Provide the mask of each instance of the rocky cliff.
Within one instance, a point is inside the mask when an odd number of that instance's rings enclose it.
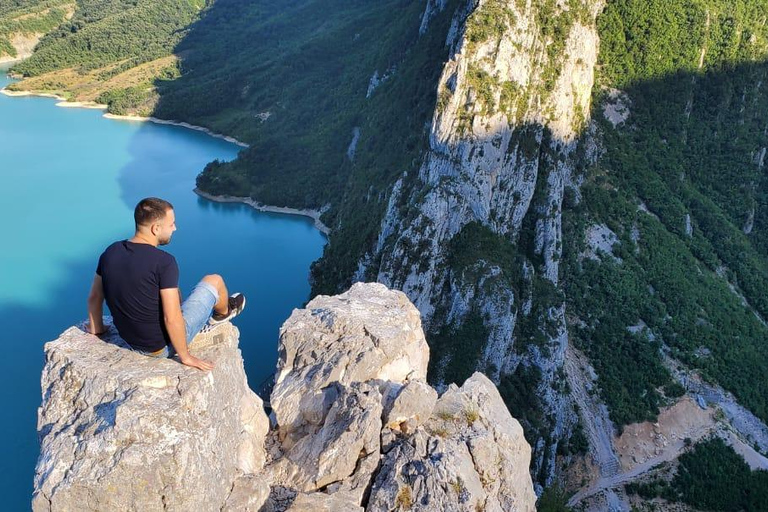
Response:
[[[43,399],[38,421],[41,451],[35,474],[34,510],[467,510],[535,510],[535,497],[528,469],[531,453],[519,423],[511,417],[493,383],[481,373],[475,373],[459,387],[452,383],[441,396],[425,382],[429,354],[418,311],[404,295],[379,284],[357,284],[341,296],[318,296],[303,309],[294,311],[280,331],[278,364],[269,420],[260,399],[248,388],[238,345],[239,331],[228,322],[196,337],[190,350],[216,364],[209,374],[186,367],[175,360],[154,360],[129,351],[115,334],[102,340],[73,327],[45,346],[46,362],[42,378]]]
[[[362,260],[357,278],[369,277],[406,292],[421,311],[438,353],[433,365],[435,380],[460,378],[471,369],[484,370],[497,384],[510,375],[534,372],[538,378],[516,378],[542,401],[524,405],[542,419],[529,422],[532,437],[537,439],[533,472],[543,484],[551,483],[558,444],[567,439],[577,420],[570,397],[556,384],[564,366],[567,333],[564,297],[559,287],[559,262],[562,252],[561,208],[567,191],[578,197],[578,165],[595,152],[589,133],[589,117],[598,45],[596,17],[603,7],[603,1],[539,2],[471,0],[456,12],[446,42],[451,52],[438,84],[438,98],[430,130],[429,149],[416,176],[405,175],[395,184],[376,244]],[[462,342],[462,325],[473,325],[469,343]]]

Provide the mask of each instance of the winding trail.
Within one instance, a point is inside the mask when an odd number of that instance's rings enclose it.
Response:
[[[572,506],[584,498],[614,486],[614,481],[620,480],[624,475],[620,474],[621,467],[619,459],[613,447],[614,426],[609,417],[607,406],[599,401],[597,393],[589,393],[593,390],[594,374],[585,356],[569,344],[566,349],[565,364],[566,377],[571,390],[571,395],[578,406],[582,420],[582,424],[588,437],[591,454],[600,471],[600,477],[594,485],[582,490],[571,498],[567,505]],[[622,511],[629,510],[629,506],[622,497],[615,493],[610,493],[606,496],[608,508],[613,511]]]
[[[677,458],[684,447],[684,441],[676,441],[675,446],[676,450],[668,452],[660,456],[652,458],[628,471],[608,477],[602,477],[591,486],[581,490],[571,497],[568,502],[568,506],[573,506],[582,500],[605,490],[613,488],[630,482],[639,476],[649,471],[661,463],[674,460]]]

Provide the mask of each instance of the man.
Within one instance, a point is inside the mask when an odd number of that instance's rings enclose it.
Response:
[[[122,338],[136,351],[152,357],[172,357],[176,352],[183,364],[207,371],[213,368],[213,363],[192,356],[186,346],[207,323],[215,324],[230,320],[241,312],[245,306],[245,297],[238,292],[229,297],[223,278],[216,274],[206,275],[194,288],[188,299],[181,304],[181,293],[178,286],[179,270],[174,256],[156,247],[168,244],[176,227],[173,206],[167,201],[157,198],[144,198],[137,204],[134,213],[136,231],[132,239],[114,242],[100,256],[88,301],[89,320],[88,331],[97,335],[105,333],[102,315],[102,306],[105,299],[112,314],[115,327]]]

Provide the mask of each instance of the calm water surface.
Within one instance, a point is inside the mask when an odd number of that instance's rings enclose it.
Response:
[[[185,297],[205,273],[221,273],[232,292],[241,291],[249,298],[245,313],[234,322],[241,331],[240,343],[251,388],[257,387],[274,369],[278,328],[294,307],[300,307],[309,298],[308,272],[310,263],[321,255],[325,239],[306,218],[260,213],[244,205],[212,203],[193,194],[195,176],[211,159],[234,159],[240,147],[189,129],[146,123],[105,120],[99,110],[55,108],[57,100],[44,98],[11,98],[0,94],[0,217],[2,224],[0,247],[0,345],[3,349],[0,359],[0,445],[2,452],[0,490],[3,510],[28,510],[37,455],[36,414],[40,401],[40,376],[43,364],[43,344],[87,317],[86,299],[100,253],[111,242],[133,236],[133,207],[144,196],[158,196],[170,201],[175,207],[177,229],[170,244],[162,248],[175,256],[180,266],[180,286]],[[0,89],[9,82],[0,68]]]

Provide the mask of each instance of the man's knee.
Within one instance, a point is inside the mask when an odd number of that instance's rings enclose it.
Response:
[[[204,276],[203,281],[210,283],[218,289],[222,288],[224,284],[223,278],[217,274],[212,274]]]

